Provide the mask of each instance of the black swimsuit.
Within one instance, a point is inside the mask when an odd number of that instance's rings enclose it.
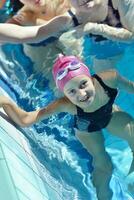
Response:
[[[72,17],[72,20],[74,24],[74,27],[81,25],[80,24],[78,21],[78,20],[74,13],[70,10],[68,10],[69,15]]]
[[[117,95],[117,89],[114,89],[107,86],[98,75],[97,76],[96,74],[92,76],[97,79],[101,86],[102,86],[109,97],[109,101],[105,105],[93,112],[89,112],[89,113],[82,111],[84,110],[77,106],[76,105],[77,109],[77,115],[75,115],[75,123],[74,127],[82,131],[86,131],[90,132],[99,131],[104,128],[108,125],[111,119],[112,115],[112,106]]]
[[[115,10],[114,6],[113,8],[112,0],[109,0],[108,3],[108,14],[106,18],[102,23],[115,27],[122,27],[121,21],[120,20],[120,16],[118,10]]]

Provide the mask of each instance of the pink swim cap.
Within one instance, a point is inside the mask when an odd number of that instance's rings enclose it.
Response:
[[[65,56],[61,54],[60,53],[56,60],[54,64],[52,72],[53,74],[54,79],[58,88],[62,91],[63,91],[65,85],[68,81],[77,76],[81,75],[85,75],[89,77],[91,77],[88,67],[82,63],[82,61],[78,58],[75,56]]]

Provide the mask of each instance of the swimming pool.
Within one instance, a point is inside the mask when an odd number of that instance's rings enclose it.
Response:
[[[25,128],[22,133],[27,139],[30,145],[31,150],[36,158],[38,163],[38,167],[40,170],[42,180],[49,185],[56,191],[56,195],[62,200],[95,200],[94,190],[90,180],[90,172],[92,169],[91,163],[92,159],[82,147],[79,142],[75,139],[74,134],[71,128],[73,121],[73,117],[65,113],[61,113],[60,115],[55,115],[48,119],[34,125],[29,128]],[[56,98],[50,88],[48,79],[44,77],[41,71],[36,71],[35,66],[40,66],[40,62],[35,64],[27,52],[28,46],[6,44],[0,47],[0,86],[22,107],[27,111],[39,108],[46,105]],[[105,132],[107,150],[111,156],[115,167],[115,171],[112,178],[111,187],[114,192],[113,200],[131,200],[131,199],[126,190],[126,184],[125,177],[129,168],[131,160],[131,153],[126,143]],[[134,45],[126,47],[124,55],[118,63],[117,68],[121,74],[134,81],[134,72],[133,68],[134,62],[133,56],[134,50]],[[122,108],[126,110],[134,116],[133,105],[134,107],[134,100],[133,96],[122,92],[118,97],[117,102]],[[43,51],[38,47],[31,47],[36,48],[36,52]],[[130,182],[133,181],[134,177],[130,177]],[[55,196],[52,200],[56,200]]]

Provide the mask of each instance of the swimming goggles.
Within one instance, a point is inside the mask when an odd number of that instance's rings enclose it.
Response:
[[[79,69],[81,67],[81,63],[77,61],[72,61],[68,66],[63,69],[60,70],[57,74],[56,80],[59,81],[57,80],[62,80],[66,75],[67,77],[67,75],[69,71],[73,71]]]

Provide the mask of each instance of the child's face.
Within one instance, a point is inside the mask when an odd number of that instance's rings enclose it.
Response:
[[[34,7],[32,6],[36,7],[43,6],[45,5],[45,0],[20,0],[20,2],[21,2],[25,5]]]
[[[81,75],[73,78],[68,82],[66,84],[64,88],[64,93],[67,98],[74,104],[82,108],[86,108],[90,106],[94,100],[95,96],[95,88],[94,86],[91,78],[85,75]]]
[[[70,0],[71,5],[77,10],[81,11],[82,12],[89,12],[89,9],[91,12],[91,8],[93,8],[98,2],[98,0]]]

